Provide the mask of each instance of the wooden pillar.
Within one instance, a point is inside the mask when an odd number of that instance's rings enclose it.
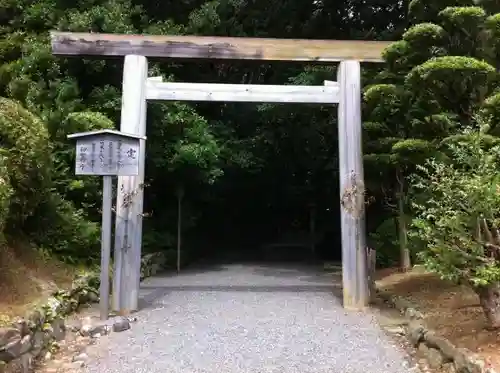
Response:
[[[131,154],[130,156],[139,157],[139,174],[135,176],[124,176],[118,177],[115,236],[115,254],[113,288],[113,309],[123,314],[127,314],[138,309],[138,305],[140,274],[140,266],[142,239],[143,195],[145,156],[145,140],[141,140],[139,154]],[[135,55],[126,55],[123,73],[123,82],[121,120],[120,130],[123,132],[146,136],[146,85],[148,66],[146,57]]]
[[[351,309],[361,309],[369,304],[369,294],[366,259],[365,200],[362,147],[360,62],[348,60],[340,63],[337,80],[340,86],[340,95],[338,111],[339,162],[341,213],[342,258],[343,278],[343,298],[344,308]]]

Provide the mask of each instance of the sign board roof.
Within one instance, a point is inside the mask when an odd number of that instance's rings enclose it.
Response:
[[[68,135],[67,138],[70,139],[75,139],[100,135],[111,135],[129,138],[133,138],[141,140],[146,140],[146,136],[144,136],[128,133],[123,132],[116,130],[107,129],[103,129],[101,130],[97,130],[85,132],[76,133]]]

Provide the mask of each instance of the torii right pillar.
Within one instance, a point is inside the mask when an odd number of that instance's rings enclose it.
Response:
[[[359,61],[348,60],[341,62],[337,72],[337,79],[340,91],[338,110],[339,171],[340,179],[340,198],[342,256],[343,304],[345,309],[362,309],[368,306],[370,297],[368,284],[366,248],[365,207],[365,194],[362,147],[361,98],[361,78]]]

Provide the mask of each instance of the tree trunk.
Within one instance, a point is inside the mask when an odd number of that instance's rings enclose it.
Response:
[[[398,224],[400,252],[400,268],[404,271],[408,271],[411,267],[411,262],[410,251],[408,247],[407,232],[407,218],[405,212],[405,197],[404,182],[401,176],[398,176],[399,189],[397,197],[398,203]]]
[[[399,198],[398,204],[400,205],[399,210],[398,227],[399,233],[400,255],[400,265],[401,269],[405,270],[409,270],[411,267],[411,262],[410,251],[408,247],[407,234],[407,224],[406,220],[407,218],[404,212],[404,202]]]
[[[182,233],[181,235],[182,229],[182,200],[184,192],[184,191],[182,187],[178,187],[177,192],[177,205],[178,209],[177,230],[177,270],[178,274],[180,272],[181,264],[181,245]]]
[[[311,254],[313,255],[313,259],[317,258],[316,257],[316,209],[315,205],[311,204],[310,207],[309,221],[310,235],[310,244]]]
[[[376,264],[376,253],[375,249],[368,247],[366,247],[367,265],[367,273],[369,281],[370,301],[374,302],[376,298],[376,286],[375,282]]]
[[[500,283],[494,283],[487,286],[480,287],[475,289],[477,294],[479,295],[480,303],[485,315],[487,322],[487,327],[490,329],[496,329],[500,328]]]

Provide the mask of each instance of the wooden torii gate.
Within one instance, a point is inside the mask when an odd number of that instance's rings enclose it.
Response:
[[[367,277],[363,163],[362,159],[360,62],[381,62],[382,51],[392,42],[368,41],[273,39],[220,37],[125,35],[110,34],[51,32],[52,54],[66,56],[123,56],[124,60],[121,120],[120,131],[146,136],[146,100],[250,102],[338,104],[339,155],[343,282],[343,305],[349,309],[361,309],[369,303],[369,291]],[[147,57],[191,59],[246,60],[279,61],[340,62],[336,81],[325,81],[323,86],[259,85],[190,83],[168,83],[157,77],[148,78],[148,68]],[[113,309],[125,314],[138,309],[142,231],[145,148],[143,142],[139,159],[139,176],[122,176],[118,178],[118,189],[115,234],[115,266],[113,284]]]

